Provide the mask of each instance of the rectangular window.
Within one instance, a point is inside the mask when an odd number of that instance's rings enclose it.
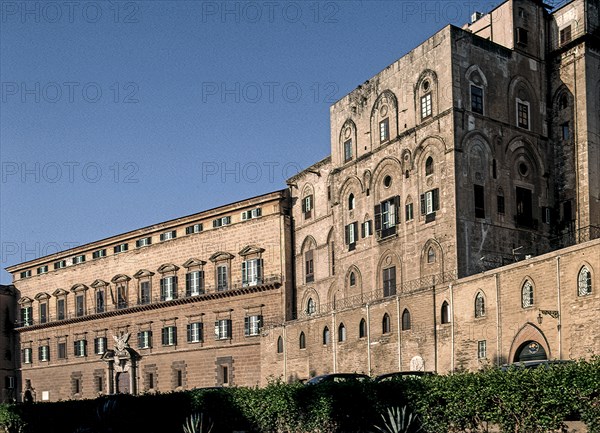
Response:
[[[76,312],[76,317],[80,317],[84,315],[85,313],[85,299],[83,294],[79,294],[75,296]]]
[[[563,45],[571,41],[572,38],[571,25],[568,26],[560,30],[560,44]]]
[[[182,370],[176,370],[176,387],[182,387],[183,385],[183,374]]]
[[[123,243],[114,247],[114,254],[118,254],[119,253],[128,251],[128,245],[127,243]]]
[[[87,340],[83,339],[79,340],[74,341],[74,355],[77,357],[83,357],[87,356]]]
[[[228,270],[226,265],[219,265],[221,266],[217,266],[217,290],[220,291],[227,290],[228,288]]]
[[[563,202],[563,221],[567,223],[569,223],[573,220],[572,209],[572,204],[570,200],[566,200],[568,201]]]
[[[528,44],[528,32],[526,29],[518,27],[516,30],[517,42],[519,44],[525,46]]]
[[[257,336],[260,334],[260,330],[262,325],[262,315],[253,315],[251,316],[246,316],[245,319],[244,328],[245,332],[245,336]]]
[[[552,209],[548,207],[542,207],[542,221],[546,224],[551,224],[552,222]]]
[[[232,321],[229,319],[222,319],[215,322],[215,339],[218,340],[230,339],[232,335]]]
[[[84,255],[80,255],[72,258],[72,263],[73,265],[77,264],[84,263],[86,259],[86,256]]]
[[[152,238],[150,237],[146,237],[141,239],[136,240],[136,248],[140,248],[146,246],[151,245],[152,241]]]
[[[150,283],[149,281],[144,281],[140,283],[140,303],[143,304],[147,304],[151,302],[151,298]]]
[[[29,326],[33,324],[33,320],[32,313],[33,307],[31,306],[21,307],[21,321],[23,326]]]
[[[313,250],[310,250],[305,252],[305,277],[306,283],[312,283],[314,280],[314,273]]]
[[[504,214],[505,212],[505,201],[504,196],[500,195],[498,195],[497,198],[497,210],[498,214]]]
[[[160,242],[170,240],[176,238],[177,235],[176,230],[171,230],[173,231],[170,231],[160,234]]]
[[[98,289],[96,292],[96,313],[103,313],[105,310],[105,293],[104,289]]]
[[[196,296],[204,293],[204,271],[198,271],[194,271],[186,273],[186,296]]]
[[[103,379],[101,376],[97,376],[96,378],[97,392],[102,393],[104,389],[103,383]]]
[[[177,328],[174,326],[168,326],[162,328],[162,337],[161,341],[163,346],[169,346],[176,345],[177,343]]]
[[[225,216],[227,217],[218,218],[214,220],[213,221],[213,227],[215,228],[223,226],[228,225],[231,223],[231,217],[229,216]]]
[[[107,338],[105,337],[98,337],[94,339],[94,353],[100,355],[104,354],[106,352],[107,342]]]
[[[305,219],[308,219],[312,217],[313,201],[313,195],[307,195],[302,201],[302,210]]]
[[[45,302],[39,304],[39,322],[43,324],[47,322],[48,318],[48,304]]]
[[[348,245],[349,251],[353,251],[356,247],[356,242],[358,238],[358,224],[357,222],[353,222],[345,227],[345,237],[346,245]]]
[[[203,342],[203,324],[200,322],[194,322],[196,323],[191,323],[187,325],[187,342],[192,343]]]
[[[570,136],[569,122],[566,122],[561,125],[561,137],[563,141],[565,141],[569,140]]]
[[[77,378],[73,379],[73,388],[74,394],[79,394],[81,391],[81,379]]]
[[[483,341],[478,341],[478,359],[484,359],[487,357],[486,344],[486,340],[481,340]]]
[[[47,273],[48,271],[48,266],[46,265],[42,266],[37,268],[37,273],[38,275]]]
[[[399,222],[399,215],[398,211],[400,208],[400,197],[396,196],[381,203],[375,206],[375,230],[378,234],[379,238],[384,238],[396,233],[396,227]]]
[[[530,106],[528,102],[517,99],[517,126],[521,128],[529,130],[530,128],[530,115],[529,110]]]
[[[20,273],[20,277],[21,279],[31,277],[31,270],[26,270],[28,271],[24,271]]]
[[[22,361],[24,364],[28,364],[32,363],[32,348],[24,348],[22,351]]]
[[[262,259],[253,259],[242,262],[242,283],[243,287],[254,286],[262,283],[262,268],[263,266]]]
[[[476,113],[483,114],[483,88],[473,85],[472,84],[470,88],[471,92],[471,110]]]
[[[203,225],[202,223],[198,223],[191,226],[186,227],[186,235],[189,234],[199,233],[203,231]]]
[[[57,358],[60,359],[66,359],[67,355],[66,347],[66,343],[64,342],[59,342],[57,345]]]
[[[47,345],[42,345],[44,346],[39,346],[38,351],[38,357],[39,361],[49,361],[50,359],[50,355],[49,346]]]
[[[154,374],[152,373],[148,373],[147,378],[148,389],[153,389],[154,387]]]
[[[396,294],[396,272],[395,265],[389,268],[383,269],[383,293],[384,297],[391,296]]]
[[[518,226],[529,227],[533,227],[532,208],[532,191],[524,188],[516,187],[516,209],[517,211],[515,219]]]
[[[407,203],[405,207],[405,217],[406,221],[410,221],[414,219],[414,214],[413,203]]]
[[[96,259],[107,256],[106,255],[106,249],[100,249],[102,250],[98,250],[92,253],[92,258],[95,259]]]
[[[363,238],[369,237],[373,234],[372,221],[372,219],[361,224],[361,233]]]
[[[262,210],[261,208],[258,208],[246,211],[245,211],[241,213],[241,220],[243,221],[251,219],[260,217],[262,214]]]
[[[421,195],[420,199],[421,203],[421,215],[426,215],[426,222],[429,222],[435,220],[435,213],[439,208],[439,190],[440,189],[436,188]]]
[[[432,114],[432,97],[431,93],[429,93],[421,97],[421,119],[424,119],[431,116]]]
[[[161,301],[167,301],[172,300],[177,298],[177,276],[169,276],[160,279],[160,291]]]
[[[63,298],[57,300],[57,320],[64,320],[65,318],[65,299]]]
[[[142,349],[152,348],[152,331],[149,330],[145,330],[138,333],[138,347]]]
[[[481,185],[474,185],[474,194],[475,216],[477,218],[485,218],[485,206],[484,187]]]
[[[54,263],[54,268],[55,270],[65,268],[66,266],[66,260],[62,260]]]
[[[386,118],[379,123],[380,135],[380,142],[382,143],[388,140],[389,140],[389,120],[390,119]]]
[[[352,160],[353,156],[352,140],[351,139],[344,141],[344,162],[348,162],[348,161]]]

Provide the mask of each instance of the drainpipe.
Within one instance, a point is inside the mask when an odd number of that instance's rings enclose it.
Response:
[[[559,359],[563,359],[562,348],[562,337],[561,322],[562,318],[561,303],[561,291],[560,268],[560,256],[557,256],[556,261],[556,266],[557,288],[557,302],[558,304],[557,308],[558,312],[558,322],[557,326],[558,334],[558,345]]]
[[[453,292],[453,285],[452,282],[449,286],[450,292],[451,309],[452,313],[451,324],[451,372],[454,372],[455,364],[455,317],[454,313]]]
[[[371,359],[371,351],[370,346],[371,348],[370,327],[370,305],[368,302],[366,305],[366,316],[367,338],[367,368],[369,376],[371,376],[372,372]]]
[[[283,327],[283,348],[284,346],[283,356],[284,360],[283,361],[283,375],[284,381],[287,381],[287,339],[286,326],[284,322]]]
[[[502,337],[502,331],[500,323],[501,311],[500,293],[500,289],[499,274],[495,272],[496,294],[496,308],[497,314],[496,312],[497,340],[497,365],[499,366],[503,363],[501,362],[502,358],[502,352],[501,354],[502,347],[501,343]]]
[[[332,329],[330,333],[330,334],[332,338],[333,364],[333,373],[337,373],[337,343],[338,339],[337,336],[337,332],[335,316],[335,309],[332,313]]]
[[[437,374],[438,370],[438,352],[437,347],[438,343],[437,332],[437,318],[436,293],[435,274],[433,277],[433,285],[432,289],[433,301],[433,312],[434,334],[434,370]]]
[[[401,327],[400,305],[399,295],[396,295],[397,318],[397,333],[398,337],[397,341],[398,361],[398,371],[402,371],[401,345],[401,330],[400,325]]]

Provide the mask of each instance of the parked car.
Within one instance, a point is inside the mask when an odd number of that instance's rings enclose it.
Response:
[[[305,383],[308,385],[314,385],[324,383],[344,383],[357,381],[360,382],[368,381],[371,379],[368,375],[356,373],[333,373],[331,374],[327,374],[316,376],[310,379]]]
[[[375,382],[379,382],[399,380],[405,380],[418,379],[424,376],[428,376],[436,374],[434,372],[422,371],[401,371],[399,372],[393,372],[380,375],[376,376],[374,379]]]

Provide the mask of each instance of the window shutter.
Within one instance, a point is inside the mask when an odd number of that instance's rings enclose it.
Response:
[[[175,276],[173,278],[173,297],[174,299],[178,298],[178,278],[179,277]]]
[[[374,208],[374,212],[375,216],[374,215],[375,225],[375,231],[379,233],[380,231],[381,233],[381,204],[377,204]]]
[[[74,341],[74,353],[76,356],[79,355],[78,346],[78,342],[76,341]]]
[[[307,209],[306,211],[306,200],[307,198],[306,197],[302,199],[302,213],[306,213]]]
[[[249,336],[250,334],[250,317],[246,316],[244,319],[244,326],[245,336]]]
[[[198,333],[199,341],[202,342],[203,340],[203,323],[199,323],[198,326]]]
[[[243,261],[242,264],[242,283],[244,286],[248,284],[247,269],[247,261]]]
[[[199,271],[199,287],[200,289],[204,289],[204,271]]]
[[[152,331],[148,331],[148,347],[150,347],[151,348],[153,344],[152,343],[152,338],[153,334]]]
[[[86,356],[87,356],[87,340],[83,340],[83,355]]]
[[[262,284],[263,282],[263,259],[258,259],[257,262],[257,280],[258,284]]]
[[[166,345],[167,343],[167,328],[162,327],[161,334],[162,345]]]
[[[437,188],[432,191],[433,199],[433,210],[435,211],[439,210],[439,189]]]
[[[400,203],[400,196],[395,196],[394,199],[394,208],[395,219],[394,224],[397,225],[399,224],[401,219],[400,216],[400,208],[401,210]]]
[[[425,215],[426,213],[426,203],[425,194],[421,194],[420,197],[420,211],[421,215]]]
[[[191,324],[187,324],[187,341],[190,342],[192,341],[192,326]]]
[[[219,321],[215,321],[215,329],[214,327],[215,335],[215,339],[217,339],[218,340],[220,336],[219,329]]]
[[[164,278],[161,278],[160,281],[160,294],[161,300],[164,300],[166,297],[165,289],[164,284]]]
[[[350,225],[347,225],[345,228],[345,243],[346,245],[350,244]]]
[[[367,223],[362,223],[361,226],[361,237],[364,238],[366,237],[365,232],[365,224]]]
[[[174,326],[172,327],[173,331],[173,344],[177,345],[177,327]]]
[[[138,347],[141,348],[142,348],[143,344],[141,343],[143,343],[142,336],[142,332],[138,332],[137,336],[138,338]]]
[[[232,338],[232,320],[228,319],[227,322],[227,338]]]
[[[41,362],[42,358],[42,347],[40,347],[42,346],[38,347],[38,358]]]
[[[191,287],[192,283],[191,278],[191,273],[187,272],[185,276],[186,280],[186,296],[191,296]]]

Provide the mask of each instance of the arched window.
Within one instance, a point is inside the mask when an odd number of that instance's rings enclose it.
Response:
[[[442,302],[441,313],[441,323],[444,324],[450,323],[450,316],[449,305],[447,301]]]
[[[351,286],[355,286],[356,284],[356,276],[354,272],[351,272],[349,278],[349,285]]]
[[[346,329],[344,324],[342,323],[341,322],[338,328],[338,340],[339,342],[343,342],[346,341]]]
[[[283,353],[283,340],[281,336],[279,336],[277,342],[277,353]]]
[[[475,299],[475,317],[481,317],[485,316],[485,302],[483,294],[480,292],[478,292]]]
[[[390,316],[386,313],[385,313],[382,320],[382,333],[385,334],[390,333],[391,331],[391,321]]]
[[[411,328],[411,318],[410,313],[408,309],[404,309],[403,313],[402,314],[402,329],[403,331],[412,329]]]
[[[301,332],[299,338],[299,348],[301,349],[305,349],[306,347],[306,338],[304,332]]]
[[[522,308],[527,308],[533,306],[534,302],[534,294],[533,287],[530,281],[526,281],[523,286],[522,289]]]
[[[569,104],[568,97],[564,92],[559,98],[558,106],[559,110],[563,110],[567,108]]]
[[[355,207],[355,197],[353,193],[351,193],[348,198],[348,208],[349,210],[353,210]]]
[[[434,170],[433,158],[431,156],[427,158],[425,165],[425,175],[428,176],[433,174]]]
[[[433,247],[431,247],[428,249],[427,256],[427,263],[435,263],[435,259],[436,259],[435,255],[435,251]]]
[[[365,338],[367,334],[367,328],[365,319],[361,319],[359,326],[359,338]]]
[[[327,326],[326,325],[323,331],[323,337],[322,335],[323,344],[325,345],[329,344],[330,340],[330,332]]]
[[[306,311],[307,315],[311,315],[315,313],[316,311],[316,306],[314,300],[311,298],[308,299]]]
[[[578,296],[586,296],[592,294],[592,284],[591,273],[587,267],[583,266],[580,271],[578,277]]]

